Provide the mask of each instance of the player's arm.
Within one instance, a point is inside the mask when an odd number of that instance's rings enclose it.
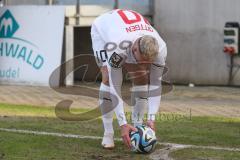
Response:
[[[123,101],[121,95],[122,77],[122,70],[121,65],[123,58],[115,52],[110,56],[110,57],[108,61],[108,66],[107,64],[109,75],[109,83],[111,96],[112,102],[116,115],[119,125],[120,126],[121,126],[128,123],[127,122],[124,111],[123,105]]]
[[[123,101],[121,96],[122,76],[122,69],[121,67],[123,62],[123,58],[119,55],[115,53],[113,53],[110,58],[109,61],[108,66],[109,76],[110,92],[112,96],[111,99],[112,99],[112,103],[115,108],[114,110],[120,127],[121,129],[121,135],[125,144],[130,148],[131,147],[131,143],[130,139],[129,134],[131,131],[135,131],[136,129],[127,123],[127,120],[124,111],[123,105]]]
[[[166,46],[160,53],[161,56],[164,56],[159,58],[158,63],[154,63],[151,65],[150,72],[150,80],[149,89],[148,108],[147,125],[152,128],[155,129],[154,127],[154,123],[156,118],[156,115],[159,110],[160,105],[161,101],[162,87],[162,78],[165,64],[166,54],[167,56],[167,51]]]

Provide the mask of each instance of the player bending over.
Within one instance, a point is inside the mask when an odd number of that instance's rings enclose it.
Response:
[[[104,129],[104,134],[102,142],[102,146],[109,149],[114,147],[114,132],[112,123],[113,121],[113,113],[115,112],[121,131],[121,135],[125,144],[130,148],[131,144],[129,136],[129,132],[137,130],[134,127],[127,123],[123,106],[123,101],[121,97],[122,73],[122,68],[125,68],[128,72],[133,82],[132,93],[132,97],[134,104],[132,114],[132,121],[134,126],[142,124],[144,116],[144,108],[148,106],[148,113],[146,125],[155,130],[154,121],[155,123],[155,116],[159,109],[161,97],[161,78],[167,54],[167,49],[165,43],[154,28],[149,23],[143,16],[136,12],[128,10],[117,9],[106,13],[97,18],[92,25],[91,31],[92,43],[95,57],[102,74],[102,82],[100,88],[99,101],[102,113],[102,117]]]

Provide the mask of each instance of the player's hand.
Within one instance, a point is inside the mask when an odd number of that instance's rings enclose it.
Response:
[[[155,128],[155,122],[151,120],[148,120],[146,123],[146,125],[155,131],[156,131]]]
[[[127,145],[128,148],[131,149],[131,141],[129,135],[130,132],[133,131],[137,131],[137,129],[132,126],[128,124],[127,124],[120,126],[121,128],[121,136],[125,145]]]

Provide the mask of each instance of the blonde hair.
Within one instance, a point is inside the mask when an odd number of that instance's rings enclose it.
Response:
[[[154,60],[156,57],[159,51],[159,47],[158,42],[154,37],[147,35],[144,36],[140,38],[139,39],[138,45],[139,45],[140,54],[144,56],[146,58],[150,60]]]

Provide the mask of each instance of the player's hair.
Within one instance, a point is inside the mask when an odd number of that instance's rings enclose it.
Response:
[[[144,36],[139,38],[138,44],[139,46],[140,54],[144,56],[145,57],[150,60],[154,60],[156,57],[159,51],[159,46],[158,41],[154,37],[147,35]]]

